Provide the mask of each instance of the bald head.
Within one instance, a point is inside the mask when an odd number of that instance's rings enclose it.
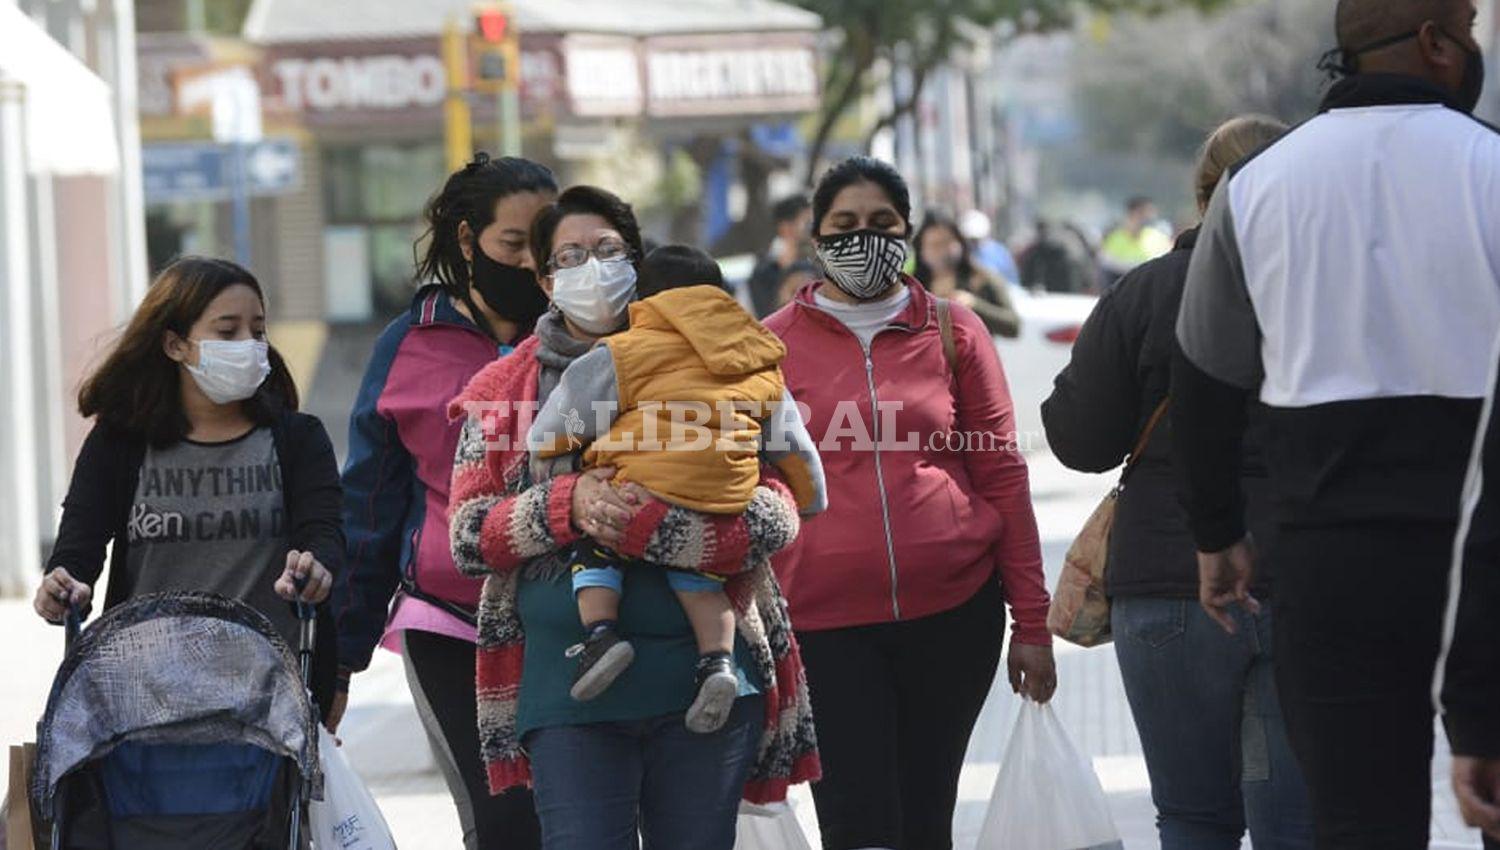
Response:
[[[1468,5],[1468,0],[1339,0],[1336,15],[1336,33],[1339,47],[1345,50],[1357,50],[1385,39],[1413,32],[1427,21],[1441,22],[1452,18]]]
[[[1336,13],[1337,43],[1355,70],[1364,73],[1402,74],[1424,78],[1450,89],[1456,89],[1462,77],[1467,52],[1478,53],[1480,49],[1471,32],[1477,15],[1475,0],[1339,0]]]

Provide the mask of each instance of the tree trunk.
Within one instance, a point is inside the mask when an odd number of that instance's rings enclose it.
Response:
[[[912,70],[912,89],[905,101],[895,104],[891,112],[882,116],[868,132],[864,142],[864,148],[867,153],[871,150],[876,137],[881,131],[894,126],[897,121],[914,111],[919,104],[927,76],[932,67],[931,63],[926,63]]]
[[[739,159],[740,182],[744,189],[746,204],[743,219],[733,223],[729,229],[711,248],[710,253],[719,256],[750,253],[759,257],[770,243],[774,232],[770,211],[769,183],[772,172],[786,166],[786,162],[776,160],[757,147],[746,132],[742,135]]]
[[[821,116],[817,130],[808,151],[808,160],[804,183],[808,187],[813,187],[819,172],[819,167],[823,152],[835,126],[855,100],[861,86],[864,75],[874,63],[866,62],[852,68],[837,96],[825,108]]]

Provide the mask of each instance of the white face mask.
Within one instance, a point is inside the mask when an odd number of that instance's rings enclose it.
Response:
[[[203,393],[218,405],[244,400],[253,396],[271,372],[268,343],[258,340],[196,340],[199,351],[198,366],[184,364]]]
[[[589,334],[602,335],[616,331],[625,324],[629,304],[635,295],[636,270],[628,260],[622,259],[603,262],[592,256],[581,266],[554,271],[552,301],[565,316],[581,329]]]

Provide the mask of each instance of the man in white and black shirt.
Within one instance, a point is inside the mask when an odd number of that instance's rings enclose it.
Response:
[[[1336,18],[1346,77],[1330,90],[1319,114],[1238,167],[1219,185],[1195,251],[1177,328],[1181,351],[1173,370],[1173,431],[1188,513],[1199,550],[1203,605],[1227,624],[1226,606],[1246,603],[1255,552],[1245,530],[1238,474],[1247,395],[1254,392],[1266,407],[1267,457],[1275,516],[1275,540],[1253,542],[1277,563],[1276,653],[1280,696],[1291,741],[1310,786],[1320,848],[1426,848],[1430,813],[1432,708],[1428,695],[1438,653],[1460,494],[1500,320],[1500,133],[1470,116],[1484,79],[1472,0],[1340,0]],[[1497,716],[1458,710],[1450,699],[1446,720],[1456,755],[1497,760]]]

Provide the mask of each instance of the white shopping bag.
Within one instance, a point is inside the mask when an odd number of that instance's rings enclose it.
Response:
[[[1051,707],[1026,700],[1022,704],[1002,761],[976,850],[1122,850],[1123,844],[1111,817],[1106,796],[1088,760],[1077,751]]]
[[[320,724],[319,750],[324,784],[324,800],[310,803],[309,820],[314,850],[395,850],[396,846],[389,829],[376,803],[365,784],[351,767],[332,735]]]
[[[785,803],[757,805],[742,802],[736,824],[737,834],[734,850],[812,850],[792,809]]]

